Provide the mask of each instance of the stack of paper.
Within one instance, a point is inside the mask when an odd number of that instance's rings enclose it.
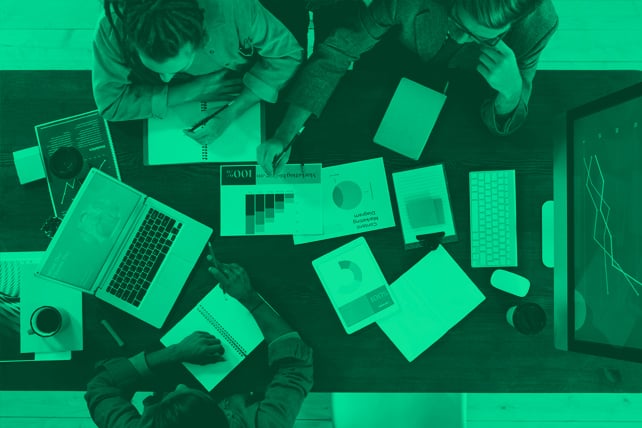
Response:
[[[390,286],[390,290],[395,298],[400,309],[397,313],[378,321],[378,325],[403,354],[408,361],[412,361],[451,329],[483,301],[485,297],[445,249],[441,246],[428,254]]]

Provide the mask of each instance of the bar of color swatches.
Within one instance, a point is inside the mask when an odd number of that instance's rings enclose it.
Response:
[[[246,234],[251,235],[251,234],[269,232],[265,228],[271,224],[278,224],[282,221],[288,221],[287,216],[282,216],[294,202],[294,193],[276,193],[272,194],[245,194],[246,218]]]

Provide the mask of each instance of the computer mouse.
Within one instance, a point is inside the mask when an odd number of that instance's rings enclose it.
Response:
[[[490,279],[491,285],[498,289],[517,296],[520,297],[524,297],[528,293],[530,286],[530,281],[522,276],[502,269],[496,269],[493,273]]]
[[[58,177],[64,179],[75,177],[81,171],[83,164],[83,157],[79,150],[74,147],[67,146],[59,148],[49,159],[49,166],[53,174]]]

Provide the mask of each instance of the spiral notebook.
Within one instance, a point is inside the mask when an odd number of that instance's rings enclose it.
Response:
[[[183,129],[190,128],[200,120],[216,111],[221,107],[221,103],[197,102],[190,102],[169,109],[164,119],[150,118],[144,128],[143,161],[144,165],[160,165],[194,163],[241,162],[254,162],[256,158],[256,150],[263,138],[263,116],[262,107],[260,103],[253,106],[229,125],[219,138],[207,145],[202,145],[183,134]]]
[[[217,285],[182,319],[161,338],[161,343],[166,346],[176,344],[195,331],[205,331],[210,333],[220,340],[223,347],[225,361],[207,365],[199,365],[188,363],[183,364],[201,384],[209,391],[217,385],[253,351],[264,339],[262,332],[250,312],[236,299],[222,292],[221,287]]]

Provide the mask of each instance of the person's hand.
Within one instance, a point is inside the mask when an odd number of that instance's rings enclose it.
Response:
[[[196,331],[186,337],[180,342],[174,346],[177,354],[177,359],[181,362],[185,362],[202,365],[214,363],[226,360],[223,356],[224,349],[219,340],[209,333],[201,331]]]
[[[288,162],[291,150],[291,147],[280,156],[287,144],[281,140],[276,138],[272,138],[260,144],[257,148],[257,161],[263,168],[267,175],[275,175],[282,171],[284,167]],[[279,158],[279,160],[275,166],[274,163],[277,158]]]
[[[200,126],[193,131],[189,129],[184,130],[185,135],[193,139],[202,145],[206,145],[211,143],[221,136],[234,119],[233,113],[230,108],[226,108],[207,121],[204,125]]]
[[[235,263],[228,264],[218,262],[208,255],[207,260],[214,265],[207,269],[221,285],[223,291],[238,300],[247,307],[251,307],[258,297],[257,293],[251,286],[249,277],[245,269]]]
[[[481,53],[477,70],[484,78],[493,89],[497,90],[500,96],[507,100],[514,100],[516,104],[521,97],[522,85],[522,79],[514,53],[511,49],[504,41],[500,40],[496,46],[492,47],[481,45]]]

